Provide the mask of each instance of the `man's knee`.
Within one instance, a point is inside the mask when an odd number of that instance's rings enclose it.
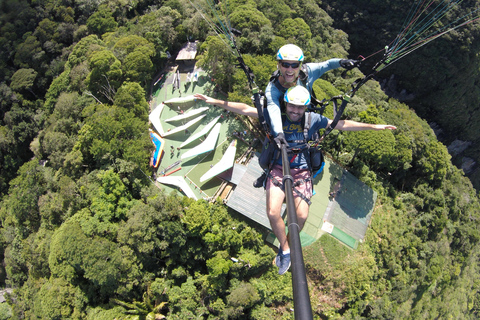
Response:
[[[274,210],[270,209],[271,210],[267,210],[267,215],[270,220],[275,220],[281,218],[280,216],[280,212],[278,210]]]
[[[308,217],[309,211],[309,206],[303,199],[297,198],[297,203],[296,208],[297,214],[297,218],[301,219],[305,219]]]
[[[308,210],[304,211],[301,211],[297,212],[297,218],[299,219],[303,219],[303,220],[307,219],[308,215]]]

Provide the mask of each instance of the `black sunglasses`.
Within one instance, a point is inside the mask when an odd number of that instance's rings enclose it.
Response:
[[[298,68],[300,65],[300,63],[296,62],[298,63],[292,63],[282,62],[280,63],[282,67],[287,68],[292,67],[294,69]]]

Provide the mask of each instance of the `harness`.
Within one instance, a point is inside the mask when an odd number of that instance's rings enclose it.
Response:
[[[306,65],[303,64],[299,73],[298,80],[300,80],[300,84],[308,89],[311,94],[311,103],[308,108],[308,111],[318,113],[322,116],[327,105],[332,101],[335,116],[331,124],[326,129],[322,137],[319,138],[319,143],[334,129],[341,117],[350,99],[360,86],[370,79],[374,75],[370,75],[364,79],[357,80],[352,86],[352,94],[343,96],[342,95],[333,97],[328,101],[324,99],[320,101],[317,97],[313,88],[308,88],[308,69]],[[285,93],[286,89],[282,86],[277,78],[281,75],[279,70],[275,70],[270,77],[270,82],[281,92]],[[285,113],[285,104],[282,98],[280,101],[281,112]],[[263,106],[267,106],[267,100],[265,94],[264,97]],[[342,101],[340,108],[338,105],[338,100]]]
[[[300,185],[305,184],[310,181],[315,177],[314,172],[319,173],[323,163],[323,156],[320,149],[318,149],[318,142],[319,136],[317,132],[312,136],[312,140],[309,141],[308,137],[308,133],[311,126],[312,116],[312,112],[305,112],[305,116],[302,119],[303,134],[304,140],[291,140],[286,142],[292,142],[300,144],[300,146],[293,148],[289,148],[288,154],[293,156],[292,161],[299,155],[303,154],[306,160],[310,175],[307,179],[298,179],[293,184],[293,191],[309,205],[311,205],[310,197],[308,198],[296,188]],[[284,185],[273,177],[270,172],[274,164],[280,155],[280,150],[276,149],[273,157],[268,168],[266,171],[268,179],[276,186],[280,188],[284,191]],[[322,163],[314,163],[312,155],[319,155],[318,161]],[[282,122],[284,122],[286,115],[282,113]]]
[[[311,94],[311,104],[308,109],[309,111],[316,112],[320,114],[323,114],[328,103],[325,103],[325,100],[321,101],[317,98],[313,88],[310,88]],[[286,88],[282,87],[277,79],[281,75],[279,70],[275,70],[272,74],[269,81],[281,92],[285,93]],[[300,70],[298,78],[300,80],[300,84],[308,89],[307,85],[308,77],[308,70],[305,64],[303,64]],[[283,100],[281,100],[280,104],[282,108],[282,112],[285,112],[283,104]],[[264,104],[266,107],[266,96]]]
[[[323,155],[319,147],[320,142],[334,129],[341,117],[350,99],[361,86],[373,76],[371,75],[363,79],[357,80],[352,86],[351,94],[343,96],[336,96],[327,101],[325,100],[319,101],[315,94],[313,88],[311,88],[311,104],[306,112],[302,122],[304,135],[304,140],[295,142],[304,144],[304,148],[298,149],[290,149],[288,154],[297,153],[304,153],[307,164],[311,174],[310,178],[298,180],[293,184],[293,190],[305,201],[310,205],[311,201],[295,187],[314,179],[319,173],[323,171],[324,163]],[[335,115],[333,121],[325,130],[324,134],[320,137],[317,131],[312,137],[311,141],[308,141],[308,134],[311,124],[311,113],[316,113],[323,114],[330,100],[332,101]],[[273,165],[279,157],[280,150],[276,149],[268,167],[265,171],[268,177],[274,185],[284,190],[283,184],[273,178],[270,172]],[[308,89],[308,70],[306,65],[302,65],[298,78],[300,84]],[[270,82],[281,92],[285,92],[287,89],[280,85],[278,78],[281,75],[278,69],[270,76]],[[285,104],[282,98],[280,104],[282,115],[282,123],[285,119]],[[267,105],[266,97],[264,96],[263,106]],[[339,100],[342,103],[339,105]]]

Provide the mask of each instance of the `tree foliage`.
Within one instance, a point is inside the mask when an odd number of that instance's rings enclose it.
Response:
[[[100,6],[98,10],[93,13],[87,20],[86,23],[87,27],[91,33],[96,34],[100,36],[107,32],[113,31],[117,28],[118,24],[115,20],[110,10],[105,6]]]
[[[231,88],[232,77],[235,72],[235,60],[233,55],[230,51],[228,47],[225,46],[224,39],[223,41],[217,37],[209,36],[202,45],[201,44],[199,55],[197,56],[198,64],[201,67],[211,75],[216,83],[220,85],[223,91],[229,92]]]
[[[472,41],[480,35],[477,23],[470,23],[439,38],[395,63],[379,74],[380,78],[394,80],[389,82],[390,93],[402,99],[402,93],[410,93],[410,97],[406,101],[419,115],[430,123],[434,123],[442,130],[438,137],[447,145],[457,139],[471,142],[471,146],[462,152],[454,154],[457,166],[469,158],[479,164],[480,154],[478,144],[479,114],[475,109],[479,102],[478,85],[479,73],[478,42]],[[351,56],[373,52],[390,43],[404,26],[408,11],[413,4],[408,1],[390,1],[365,3],[336,0],[335,2],[321,5],[335,21],[334,25],[348,33],[352,45]],[[445,17],[452,25],[456,25],[456,20],[479,6],[478,0],[467,3],[462,3]],[[477,190],[480,185],[477,165],[467,172]],[[432,32],[438,31],[437,26],[432,26]]]
[[[223,204],[197,201],[160,191],[145,178],[152,145],[148,136],[148,99],[152,77],[167,65],[167,50],[173,55],[190,36],[201,41],[197,64],[232,99],[249,103],[251,94],[243,71],[235,67],[236,57],[218,36],[210,37],[207,23],[187,1],[103,1],[99,8],[94,1],[1,1],[0,5],[0,247],[2,284],[15,288],[0,309],[0,318],[31,319],[190,319],[279,319],[291,317],[292,300],[291,275],[278,276],[271,264],[275,254],[252,224],[235,219]],[[333,133],[327,137],[323,148],[379,194],[376,209],[364,242],[353,252],[328,237],[322,237],[306,253],[310,290],[316,318],[360,319],[477,318],[480,307],[478,276],[480,235],[478,225],[480,208],[478,195],[462,171],[453,166],[446,147],[440,143],[428,123],[402,103],[387,97],[376,81],[368,81],[351,101],[344,118],[371,123],[388,123],[398,126],[394,132]],[[259,89],[265,88],[276,65],[274,54],[281,45],[292,42],[303,47],[307,62],[368,52],[399,28],[403,2],[376,1],[374,5],[341,0],[325,3],[306,0],[296,2],[231,0],[231,25],[243,33],[235,39],[247,65],[252,69]],[[474,137],[476,112],[468,112],[476,91],[478,68],[474,27],[441,41],[391,73],[401,74],[400,84],[418,95],[413,105],[420,115],[432,114],[437,122]],[[348,91],[353,80],[363,75],[357,70],[349,71],[344,80],[336,69],[315,82],[317,97],[327,99]],[[325,115],[332,117],[333,111],[329,105]]]

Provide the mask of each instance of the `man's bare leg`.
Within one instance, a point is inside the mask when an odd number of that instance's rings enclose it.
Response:
[[[267,190],[266,197],[267,215],[269,219],[272,230],[275,235],[279,241],[282,249],[285,250],[289,249],[285,228],[285,224],[281,215],[281,209],[285,195],[281,189],[277,187],[272,187]]]
[[[295,197],[295,204],[297,217],[297,221],[300,229],[298,230],[300,231],[303,229],[305,222],[308,217],[309,211],[309,205],[303,199],[299,197]]]

